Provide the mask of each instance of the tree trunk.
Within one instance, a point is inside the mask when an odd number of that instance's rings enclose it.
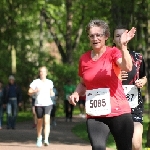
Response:
[[[62,36],[65,38],[61,41],[60,40],[57,36],[58,35],[57,32],[51,23],[51,19],[55,20],[56,23],[57,21],[54,17],[52,18],[51,14],[47,14],[47,13],[44,7],[42,10],[42,15],[46,23],[47,27],[49,30],[49,31],[53,37],[54,41],[56,44],[61,55],[63,63],[66,63],[73,64],[73,54],[77,47],[80,40],[81,34],[82,36],[83,29],[83,25],[85,17],[85,4],[83,3],[81,3],[79,7],[81,7],[82,13],[80,17],[81,18],[78,18],[79,25],[78,30],[77,28],[75,32],[73,26],[73,7],[72,9],[73,3],[75,1],[69,0],[64,1],[66,2],[66,33]],[[63,44],[63,40],[65,41],[65,47]],[[59,32],[61,32],[62,33],[60,29]],[[59,30],[59,27],[58,28]]]
[[[52,31],[51,22],[51,18],[49,17],[48,16],[45,9],[43,7],[42,11],[41,9],[42,15],[44,19],[46,24],[49,31],[53,37],[54,41],[56,44],[61,55],[63,63],[66,63],[67,61],[66,52],[65,54],[64,49],[61,44],[61,43],[58,38],[55,32],[54,31],[53,29]]]
[[[66,22],[66,50],[67,62],[72,64],[73,62],[72,55],[73,57],[72,44],[72,39],[71,41],[72,33],[72,20],[73,16],[72,12],[71,8],[72,10],[72,0],[66,0],[66,15],[67,13]]]
[[[12,74],[16,74],[16,51],[14,47],[15,46],[12,46],[11,55],[12,62],[11,60],[12,64],[11,63],[12,66]]]
[[[42,11],[40,11],[40,32],[39,45],[39,49],[41,52],[43,45],[43,20]]]

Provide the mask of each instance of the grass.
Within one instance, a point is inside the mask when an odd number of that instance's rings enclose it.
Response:
[[[77,124],[74,128],[73,126],[72,132],[79,137],[84,140],[88,142],[89,142],[89,139],[88,138],[86,124],[84,123],[81,123]],[[143,144],[143,148],[145,148],[146,138],[147,134],[148,122],[150,121],[149,118],[148,114],[145,113],[144,115],[143,122],[143,131],[144,129],[143,134],[143,142],[142,140]],[[112,148],[116,149],[115,148],[115,143],[112,135],[110,133],[110,135],[107,142],[107,147]],[[148,108],[148,104],[147,105],[146,103],[145,108],[147,111],[149,107]]]
[[[20,113],[19,111],[17,118],[17,122],[23,122],[27,121],[32,120],[32,113],[29,111],[23,112],[25,111],[21,111]],[[6,124],[6,113],[4,113],[3,120],[3,124]]]

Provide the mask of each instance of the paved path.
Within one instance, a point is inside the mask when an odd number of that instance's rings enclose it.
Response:
[[[78,123],[82,121],[82,122],[86,120],[83,119],[78,117],[75,117],[72,123],[66,123],[63,118],[58,118],[57,121],[57,126],[51,129],[50,140],[50,144],[48,147],[44,147],[43,145],[42,149],[59,150],[91,150],[91,147],[89,143],[82,140],[76,136],[71,132],[72,127]],[[32,124],[31,122],[26,122],[24,123],[19,123],[17,126],[16,130],[8,130],[4,128],[3,130],[0,130],[0,150],[36,150],[38,149],[35,144],[36,140],[36,130],[31,128]]]

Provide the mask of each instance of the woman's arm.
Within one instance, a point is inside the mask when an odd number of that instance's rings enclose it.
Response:
[[[74,92],[74,93],[78,93],[79,96],[84,95],[85,95],[86,89],[84,82],[82,78],[80,78],[80,82],[77,86]]]
[[[54,89],[50,89],[50,96],[55,96],[55,94],[53,90]]]
[[[39,90],[37,88],[34,90],[31,88],[29,88],[28,93],[29,96],[31,96],[38,92]]]
[[[128,50],[127,49],[127,45],[128,41],[129,41],[134,37],[136,30],[133,26],[132,28],[128,33],[128,30],[125,31],[121,36],[120,40],[121,44],[121,48],[122,58],[119,58],[116,63],[117,63],[117,65],[122,69],[120,70],[126,71],[128,72],[132,70],[132,60]]]
[[[128,50],[127,51],[127,46],[122,46],[122,51],[121,49],[122,54],[122,58],[119,58],[116,63],[117,63],[117,64],[121,69],[122,70],[128,72],[132,70],[132,60]]]

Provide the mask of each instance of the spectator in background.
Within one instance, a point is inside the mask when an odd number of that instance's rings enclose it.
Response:
[[[74,92],[75,88],[74,84],[73,86],[70,80],[68,80],[66,84],[65,86],[64,84],[64,96],[65,94],[64,103],[64,107],[66,108],[64,108],[66,116],[66,122],[72,122],[72,115],[74,107],[74,106],[69,103],[69,99],[70,95]]]
[[[51,124],[52,126],[56,126],[55,114],[56,112],[56,101],[58,97],[58,93],[55,87],[54,86],[53,91],[55,94],[55,96],[51,96],[51,100],[53,101],[53,107],[51,113]]]
[[[78,101],[79,105],[79,108],[80,112],[79,116],[83,118],[85,118],[85,101],[86,97],[87,96],[83,95],[79,97],[79,103]]]
[[[2,129],[3,117],[3,84],[1,80],[0,82],[0,131]]]
[[[10,75],[9,77],[9,81],[8,85],[4,88],[4,103],[6,104],[7,108],[7,129],[11,129],[9,128],[15,129],[16,124],[16,120],[17,114],[18,106],[21,106],[22,98],[22,93],[20,87],[15,83],[15,79],[13,75]]]

